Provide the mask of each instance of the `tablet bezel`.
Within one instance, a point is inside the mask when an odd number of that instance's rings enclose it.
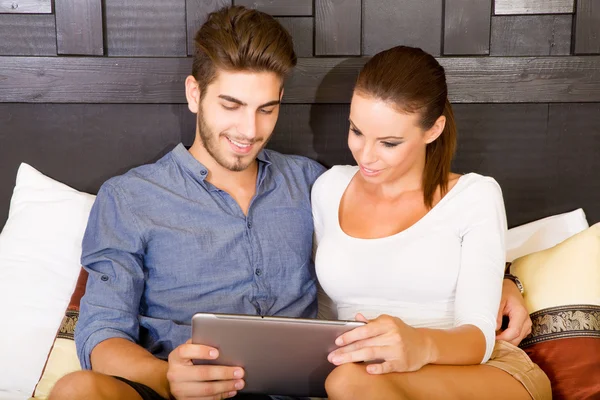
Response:
[[[219,349],[221,355],[215,360],[193,360],[194,364],[240,366],[246,369],[246,387],[240,392],[307,397],[326,397],[324,383],[327,375],[336,367],[327,361],[327,354],[336,349],[335,340],[341,334],[365,324],[358,321],[332,320],[216,313],[196,313],[192,319],[192,343],[208,345]],[[231,354],[237,352],[241,354]]]

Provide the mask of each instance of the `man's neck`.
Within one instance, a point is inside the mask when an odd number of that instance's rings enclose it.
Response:
[[[206,180],[216,187],[229,192],[233,188],[238,188],[242,187],[246,188],[255,186],[258,173],[258,161],[254,160],[249,167],[241,171],[232,171],[224,167],[214,160],[214,159],[197,140],[189,149],[190,154],[208,169],[208,173]]]

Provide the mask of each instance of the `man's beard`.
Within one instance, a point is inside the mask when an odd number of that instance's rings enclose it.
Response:
[[[243,156],[234,155],[234,161],[228,161],[226,157],[219,148],[219,142],[220,134],[216,134],[208,127],[201,111],[199,111],[197,115],[197,125],[202,144],[208,153],[218,164],[227,169],[234,172],[239,172],[247,169],[255,160],[254,156],[249,161],[245,161]],[[263,146],[260,147],[259,152],[267,144],[263,142]],[[258,142],[253,142],[254,146],[258,145]]]

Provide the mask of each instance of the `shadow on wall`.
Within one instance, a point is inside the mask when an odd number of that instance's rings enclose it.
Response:
[[[329,70],[317,87],[315,95],[315,101],[310,105],[309,125],[313,135],[313,148],[317,155],[317,161],[328,167],[340,164],[356,164],[347,146],[347,138],[349,130],[349,120],[350,102],[356,78],[360,69],[359,63],[364,63],[363,59],[351,58],[349,59],[341,59],[339,63]]]

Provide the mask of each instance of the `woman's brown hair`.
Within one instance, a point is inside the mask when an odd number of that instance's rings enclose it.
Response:
[[[262,12],[240,6],[233,6],[224,8],[210,14],[207,20],[198,31],[195,37],[195,51],[192,70],[192,74],[198,83],[203,97],[207,86],[215,79],[217,70],[235,71],[274,72],[283,80],[296,64],[297,60],[291,36],[272,16]]]
[[[424,203],[431,209],[436,190],[439,186],[443,196],[447,191],[452,159],[455,153],[457,132],[452,107],[448,100],[448,93],[444,69],[434,57],[420,49],[404,46],[398,46],[379,53],[372,57],[361,70],[354,91],[389,103],[400,112],[420,114],[420,127],[425,130],[430,129],[442,114],[446,117],[445,128],[438,138],[427,145],[425,167],[423,178]]]

